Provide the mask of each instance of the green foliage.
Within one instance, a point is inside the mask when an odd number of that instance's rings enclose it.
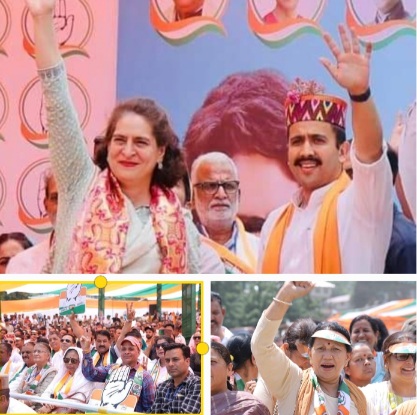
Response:
[[[8,294],[4,291],[0,292],[0,301],[15,300],[25,300],[29,298],[29,294],[27,293],[20,292],[16,292]]]
[[[224,325],[230,329],[240,327],[255,327],[262,313],[269,305],[281,286],[283,282],[211,282],[212,291],[218,292],[221,296],[223,305],[226,309],[226,313]],[[286,317],[292,321],[298,318],[307,316],[320,321],[323,317],[320,302],[307,296],[294,302],[293,306],[290,307]]]
[[[226,308],[226,314],[224,325],[230,329],[241,327],[255,327],[262,313],[266,309],[281,286],[283,282],[211,282],[212,290],[217,292],[221,295],[223,304]],[[349,294],[351,297],[349,309],[360,308],[384,303],[392,300],[410,298],[415,298],[416,294],[415,282],[391,281],[373,281],[361,282],[332,281],[335,286],[331,297]],[[330,316],[326,313],[326,308],[322,301],[313,299],[308,296],[297,300],[288,310],[285,319],[293,321],[301,317],[310,317],[320,321]]]
[[[352,308],[360,308],[377,304],[381,304],[389,301],[401,299],[415,298],[416,294],[416,287],[415,282],[406,282],[396,280],[398,281],[380,281],[376,283],[375,281],[364,281],[356,282],[354,289],[352,300],[351,299]]]

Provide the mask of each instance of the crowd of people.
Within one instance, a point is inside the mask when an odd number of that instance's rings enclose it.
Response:
[[[0,323],[0,403],[0,413],[84,413],[84,410],[67,407],[66,403],[81,403],[105,407],[109,406],[130,412],[153,413],[201,413],[201,359],[196,349],[201,340],[200,322],[196,322],[196,329],[188,343],[182,334],[182,315],[167,313],[137,317],[132,304],[126,304],[126,315],[103,318],[71,315],[69,317],[56,315],[52,318],[35,314],[31,317],[23,314],[4,315]],[[54,399],[46,402],[39,399],[26,399],[22,396]],[[10,398],[10,393],[20,394],[18,399]]]
[[[321,62],[338,86],[346,90],[351,105],[353,140],[346,140],[347,102],[338,97],[327,95],[317,83],[298,80],[290,85],[280,73],[266,70],[231,75],[212,90],[190,121],[182,146],[165,113],[152,99],[136,98],[118,104],[112,112],[102,137],[95,142],[94,158],[90,157],[68,88],[67,73],[55,37],[53,16],[56,0],[24,0],[33,21],[36,61],[47,114],[51,169],[45,176],[45,209],[55,230],[46,241],[33,247],[15,233],[0,235],[0,271],[11,273],[248,273],[416,273],[415,180],[415,105],[396,127],[388,144],[384,139],[380,121],[370,88],[371,45],[363,51],[356,33],[340,26],[341,47],[326,33],[323,37],[336,62],[321,57]],[[397,189],[398,200],[393,196]]]
[[[293,302],[309,294],[314,287],[314,282],[285,282],[262,315],[253,334],[241,333],[234,335],[223,326],[223,319],[215,316],[226,314],[219,293],[212,293],[211,395],[212,415],[239,414],[280,414],[315,415],[319,414],[400,415],[413,415],[417,412],[416,383],[416,318],[406,322],[401,330],[389,333],[382,320],[368,315],[359,315],[351,321],[349,330],[335,321],[316,322],[309,318],[300,318],[287,327],[280,345],[275,340],[277,333],[281,332],[286,312]]]

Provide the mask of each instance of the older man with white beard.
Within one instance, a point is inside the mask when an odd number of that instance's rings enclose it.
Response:
[[[204,242],[214,248],[224,263],[227,273],[254,273],[256,269],[256,261],[259,238],[245,231],[243,224],[237,217],[240,195],[238,172],[234,161],[224,153],[216,152],[211,152],[200,156],[193,162],[191,170],[191,179],[194,190],[193,195],[193,207],[195,215],[198,219],[196,224],[202,234],[207,237]]]

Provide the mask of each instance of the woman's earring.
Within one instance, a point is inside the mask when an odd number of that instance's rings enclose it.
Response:
[[[162,161],[159,161],[158,164],[158,169],[161,170],[162,170],[163,166]]]

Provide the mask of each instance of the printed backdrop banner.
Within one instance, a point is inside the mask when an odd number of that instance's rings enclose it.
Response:
[[[23,0],[0,0],[0,61],[1,65],[0,84],[0,234],[4,232],[22,231],[35,241],[40,241],[51,229],[51,225],[47,217],[43,203],[44,195],[44,172],[49,167],[48,130],[43,99],[34,61],[33,26]],[[88,145],[91,150],[94,137],[102,132],[107,117],[115,104],[116,91],[118,0],[106,0],[106,8],[101,0],[57,0],[54,20],[62,56],[67,66],[70,88],[86,138]]]
[[[126,0],[120,1],[117,96],[123,98],[139,95],[152,97],[167,110],[181,139],[185,141],[188,166],[199,153],[208,149],[226,151],[234,158],[239,170],[241,185],[240,214],[246,222],[264,218],[274,208],[288,201],[296,186],[286,168],[286,139],[282,113],[284,96],[281,91],[296,78],[313,79],[325,86],[327,92],[348,99],[347,94],[331,78],[319,61],[320,57],[333,58],[322,37],[322,31],[328,31],[339,43],[338,24],[343,23],[355,28],[361,40],[374,43],[371,86],[382,120],[385,137],[389,136],[398,110],[405,112],[415,98],[416,79],[415,0],[402,0],[404,13],[385,17],[395,19],[377,23],[377,4],[387,3],[370,0],[297,0],[282,2],[295,7],[292,20],[274,21],[270,14],[278,0],[205,0],[201,15],[178,21],[173,9],[173,0],[152,0],[146,1]],[[254,71],[261,69],[272,69],[281,73],[281,77],[265,75],[254,78],[236,78],[206,99],[207,95],[232,73]],[[350,114],[347,115],[348,137],[352,136]],[[266,117],[261,115],[269,110]]]
[[[313,79],[325,86],[328,93],[347,98],[346,93],[338,87],[319,61],[319,57],[333,58],[321,34],[326,30],[338,40],[337,26],[340,22],[354,27],[362,42],[373,42],[371,89],[381,115],[385,138],[389,137],[397,112],[406,110],[415,99],[416,79],[415,0],[400,0],[395,13],[378,10],[376,6],[384,2],[355,0],[294,0],[287,20],[275,10],[277,0],[205,0],[201,13],[180,21],[172,0],[105,0],[106,8],[101,0],[57,0],[56,20],[62,55],[67,63],[70,84],[86,139],[91,149],[93,137],[100,133],[115,100],[139,95],[152,97],[166,109],[186,149],[188,165],[203,151],[220,150],[230,153],[238,166],[242,190],[240,212],[245,222],[259,224],[273,208],[287,201],[296,186],[286,167],[286,140],[282,106],[289,84],[294,78]],[[32,26],[21,1],[0,0],[0,57],[2,69],[0,79],[0,232],[22,231],[39,240],[51,229],[43,204],[44,193],[42,175],[48,165],[47,134],[44,106],[33,60]],[[206,99],[207,95],[230,75],[236,75],[230,78]],[[347,136],[352,137],[349,114]],[[247,71],[243,77],[234,74]]]

